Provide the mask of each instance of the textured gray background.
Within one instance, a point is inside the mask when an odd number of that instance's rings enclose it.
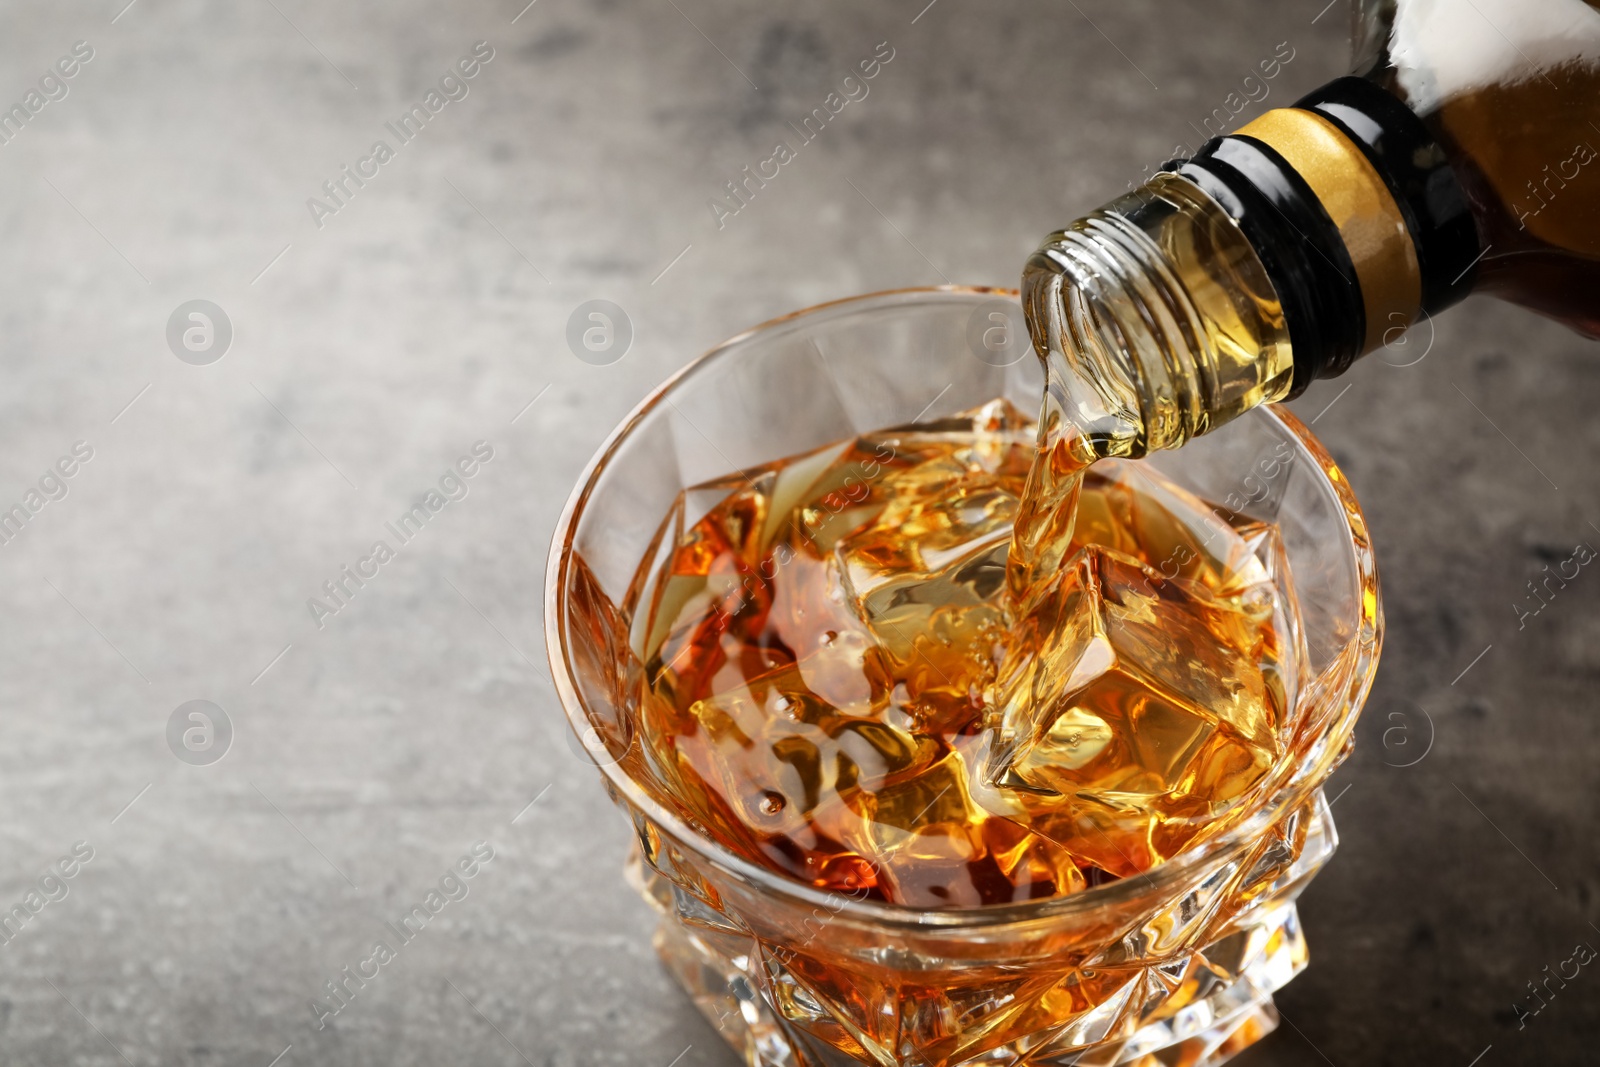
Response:
[[[9,506],[80,438],[96,455],[0,556],[0,903],[9,908],[73,841],[90,842],[95,859],[0,954],[0,1063],[255,1065],[468,1063],[726,1067],[733,1059],[654,962],[647,912],[620,880],[625,828],[568,744],[543,663],[540,600],[547,538],[582,465],[611,426],[654,384],[708,345],[778,312],[861,291],[949,281],[1014,285],[1022,259],[1048,230],[1115,194],[1164,157],[1282,41],[1296,50],[1266,104],[1283,102],[1344,69],[1342,4],[1317,19],[1325,0],[965,2],[735,4],[726,0],[539,0],[515,19],[522,0],[333,4],[299,0],[73,0],[0,12],[0,102],[16,98],[78,39],[97,56],[0,156],[0,503]],[[1242,1063],[1574,1063],[1600,1018],[1600,978],[1588,968],[1520,1030],[1511,1004],[1597,932],[1593,683],[1600,671],[1600,577],[1587,571],[1521,631],[1513,607],[1541,567],[1599,539],[1599,349],[1521,311],[1484,301],[1451,313],[1416,366],[1366,365],[1300,400],[1365,500],[1386,584],[1388,647],[1355,757],[1333,782],[1343,850],[1303,899],[1314,965],[1280,997],[1291,1022]],[[478,438],[496,448],[465,500],[451,504],[320,632],[304,604]],[[498,857],[325,1031],[315,1031],[308,1001],[480,838]],[[305,203],[480,38],[497,51],[480,77],[320,230]],[[719,233],[705,202],[886,39],[896,57],[856,102]],[[233,349],[211,367],[180,363],[163,340],[168,314],[192,297],[216,301],[234,322]],[[620,303],[636,328],[626,359],[594,368],[566,349],[567,315],[593,297]],[[164,742],[172,709],[200,697],[226,708],[237,736],[214,767],[180,764]]]

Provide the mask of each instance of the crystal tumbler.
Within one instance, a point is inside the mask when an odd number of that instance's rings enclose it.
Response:
[[[1114,1065],[1213,1067],[1271,1031],[1278,1022],[1271,996],[1307,964],[1295,900],[1336,847],[1336,834],[1321,786],[1345,755],[1376,666],[1382,629],[1377,578],[1362,514],[1340,470],[1303,424],[1282,408],[1258,408],[1222,430],[1144,461],[1229,515],[1277,523],[1301,615],[1301,663],[1285,771],[1257,811],[1231,829],[1142,874],[1042,901],[925,911],[817,890],[750,863],[716,843],[627,773],[625,756],[636,742],[637,679],[628,667],[638,624],[625,608],[625,593],[676,495],[686,487],[862,433],[951,414],[1003,395],[1026,410],[1038,407],[1043,373],[1027,345],[1015,293],[943,286],[870,295],[831,303],[774,320],[712,349],[651,394],[616,430],[588,466],[557,527],[546,577],[547,644],[557,689],[572,726],[636,833],[630,876],[660,917],[655,946],[670,970],[717,1030],[751,1067]]]

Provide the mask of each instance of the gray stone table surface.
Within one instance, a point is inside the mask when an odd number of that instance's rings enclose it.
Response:
[[[0,150],[0,507],[42,505],[0,549],[0,907],[50,898],[0,950],[0,1063],[109,1065],[502,1064],[728,1067],[734,1059],[654,961],[647,910],[620,878],[627,828],[569,745],[543,657],[542,574],[553,523],[583,464],[616,421],[656,383],[710,344],[778,313],[851,293],[948,281],[1008,286],[1045,232],[1111,197],[1187,143],[1266,58],[1282,59],[1265,101],[1247,103],[1234,126],[1344,70],[1343,6],[1320,0],[1169,2],[578,0],[340,3],[295,0],[66,0],[0,12],[0,101],[39,105]],[[1241,1064],[1576,1063],[1600,1022],[1600,979],[1587,968],[1520,1022],[1512,1006],[1596,932],[1600,579],[1586,570],[1536,615],[1517,615],[1542,568],[1600,540],[1600,348],[1517,309],[1481,301],[1442,318],[1434,333],[1298,400],[1366,503],[1387,594],[1388,647],[1355,754],[1331,785],[1344,844],[1302,902],[1314,963],[1279,998],[1288,1022]],[[323,1028],[309,1002],[481,842],[475,876],[420,937]],[[735,215],[708,206],[884,41],[894,54],[877,79]],[[568,350],[567,317],[591,298],[620,304],[634,329],[626,357],[595,367]],[[336,613],[307,607],[381,538],[397,549]],[[454,497],[403,545],[385,527],[442,480]],[[175,758],[168,723],[193,699],[224,709],[232,739],[181,712],[174,744],[203,766]],[[434,91],[438,113],[409,141],[388,127]],[[197,298],[221,308],[224,324],[186,318]],[[477,45],[472,78],[439,83]],[[472,478],[445,477],[481,441]]]

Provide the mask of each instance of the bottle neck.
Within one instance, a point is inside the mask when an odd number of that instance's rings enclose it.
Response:
[[[1341,374],[1357,357],[1394,341],[1409,325],[1462,299],[1473,287],[1480,245],[1475,221],[1446,154],[1417,117],[1397,97],[1363,79],[1343,77],[1287,108],[1270,111],[1233,134],[1210,141],[1192,159],[1175,161],[1151,182],[1050,237],[1023,273],[1024,302],[1036,347],[1047,360],[1077,373],[1051,373],[1052,387],[1085,424],[1099,455],[1136,455],[1180,445],[1261,403],[1291,398],[1317,379]]]
[[[1267,270],[1249,239],[1222,206],[1189,178],[1162,172],[1144,186],[1057,232],[1030,258],[1023,275],[1023,308],[1036,349],[1046,361],[1049,406],[1077,428],[1081,461],[1110,456],[1139,457],[1152,451],[1175,448],[1261,403],[1284,399],[1293,385],[1294,361],[1288,326]]]

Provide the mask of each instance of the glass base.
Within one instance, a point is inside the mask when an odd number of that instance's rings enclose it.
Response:
[[[990,1048],[971,1058],[946,1061],[947,1067],[1218,1067],[1277,1028],[1279,1018],[1271,996],[1304,968],[1308,956],[1295,904],[1284,903],[1250,919],[1249,925],[1190,957],[1167,1003],[1147,1008],[1141,1021],[1124,1023],[1116,1037],[1087,1046],[1075,1043],[1065,1047],[1048,1032]],[[826,1030],[832,1019],[807,1019],[799,1009],[806,998],[792,995],[798,982],[751,939],[748,953],[719,951],[708,937],[683,922],[671,905],[665,907],[653,942],[663,962],[710,1022],[749,1067],[852,1067],[857,1064],[880,1064],[878,1057],[855,1057],[807,1032],[807,1022]],[[629,870],[646,897],[659,906],[671,898],[670,889],[635,860]],[[780,1015],[762,986],[775,993],[788,1010]],[[926,1062],[917,1056],[896,1059],[907,1067]]]

